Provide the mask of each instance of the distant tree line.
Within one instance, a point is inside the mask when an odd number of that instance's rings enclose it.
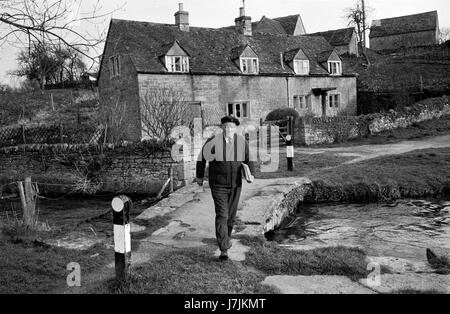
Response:
[[[25,78],[29,81],[37,81],[42,90],[47,84],[60,84],[64,82],[72,82],[80,80],[82,74],[86,71],[87,67],[81,54],[72,48],[63,46],[57,47],[40,43],[36,43],[30,49],[22,50],[18,55],[18,69],[9,73],[16,76]]]

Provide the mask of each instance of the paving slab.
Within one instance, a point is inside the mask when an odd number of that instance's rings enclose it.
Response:
[[[275,286],[283,294],[373,294],[374,292],[370,289],[363,286],[357,282],[355,282],[344,276],[271,276],[266,278],[262,283],[264,285]]]
[[[361,284],[369,288],[378,292],[387,294],[396,293],[403,290],[409,290],[425,292],[429,292],[431,291],[448,294],[450,293],[450,275],[426,274],[409,273],[407,274],[384,274],[380,276],[380,279],[377,283],[366,279],[359,280]]]

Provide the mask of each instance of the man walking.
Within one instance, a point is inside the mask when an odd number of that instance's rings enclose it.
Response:
[[[236,133],[238,127],[240,123],[237,118],[230,116],[225,116],[221,121],[222,133],[211,138],[206,142],[202,149],[201,158],[197,161],[196,170],[196,178],[198,185],[202,186],[205,172],[206,162],[209,161],[209,183],[215,206],[215,226],[217,242],[221,252],[220,256],[220,260],[228,260],[228,251],[232,245],[230,239],[235,221],[242,185],[242,163],[248,165],[253,180],[254,172],[254,164],[249,157],[249,146],[244,137]]]

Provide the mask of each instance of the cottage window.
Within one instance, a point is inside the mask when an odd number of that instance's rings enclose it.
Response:
[[[340,61],[329,61],[328,64],[328,69],[330,74],[335,75],[342,75],[342,65]]]
[[[249,105],[247,102],[244,102],[240,103],[229,103],[227,109],[227,114],[233,116],[234,116],[237,118],[249,118]]]
[[[182,73],[190,72],[189,71],[189,58],[185,56],[166,56],[166,67],[169,72]]]
[[[110,70],[110,76],[113,77],[120,75],[120,69],[121,71],[120,65],[120,61],[119,56],[113,56],[109,58]]]
[[[331,108],[339,108],[340,106],[340,94],[332,94],[328,96],[328,101],[330,109]]]
[[[305,95],[295,95],[294,98],[294,108],[298,110],[302,109],[306,109],[307,107],[307,96]]]
[[[294,60],[294,72],[298,75],[309,75],[310,68],[308,60]]]
[[[259,72],[259,62],[258,58],[240,58],[241,66],[241,71],[246,74],[258,74]]]

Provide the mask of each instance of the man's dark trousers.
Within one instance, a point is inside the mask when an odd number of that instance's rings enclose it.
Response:
[[[211,190],[214,201],[216,217],[215,222],[216,236],[219,247],[221,251],[225,251],[231,248],[231,235],[235,222],[238,205],[241,192],[241,187],[234,187],[230,188],[224,187],[213,187]]]
[[[236,135],[231,143],[226,143],[226,139],[222,134],[209,139],[204,146],[197,162],[196,173],[197,178],[204,178],[206,164],[205,151],[207,144],[214,144],[210,152],[215,155],[218,148],[217,155],[221,157],[220,150],[222,151],[222,158],[216,158],[209,160],[209,174],[208,179],[215,205],[216,218],[215,222],[217,242],[221,251],[225,251],[231,247],[230,236],[235,222],[237,209],[241,192],[242,184],[242,162],[249,166],[251,173],[254,173],[254,162],[250,160],[249,146],[244,137]]]

